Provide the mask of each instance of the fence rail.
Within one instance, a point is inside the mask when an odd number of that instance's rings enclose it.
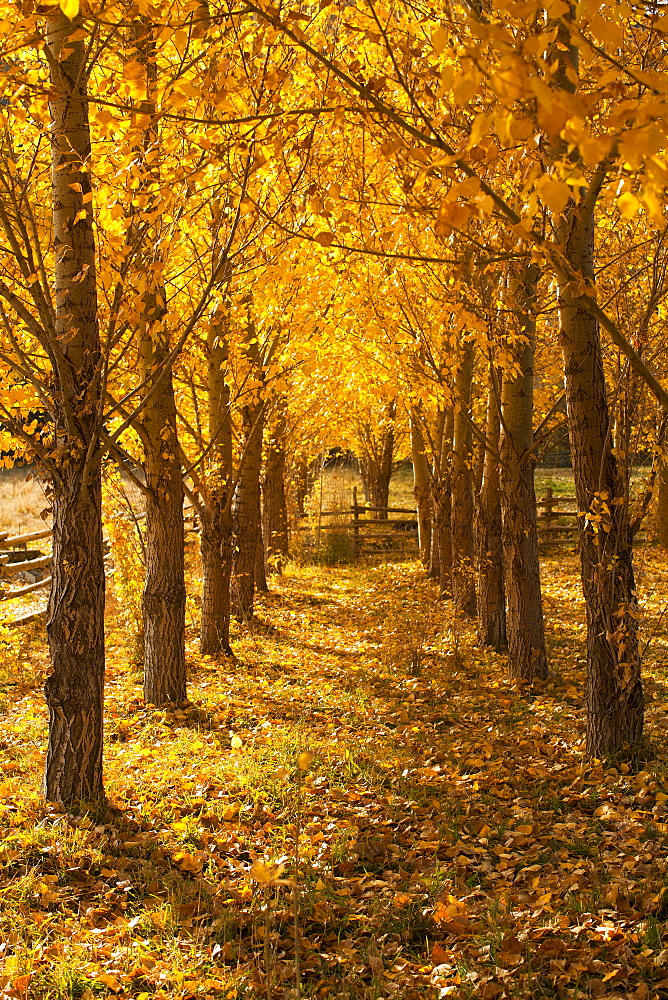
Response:
[[[345,532],[351,536],[355,555],[374,554],[406,552],[412,549],[417,551],[418,532],[417,509],[407,507],[380,507],[357,503],[357,489],[353,487],[353,503],[346,509],[320,511],[313,515],[299,515],[317,519],[317,524],[299,525],[293,528],[293,532],[311,532],[319,543],[321,532]],[[6,530],[0,532],[0,602],[20,597],[50,587],[52,576],[9,589],[3,589],[3,584],[18,573],[44,569],[52,563],[52,555],[43,555],[37,550],[27,550],[28,544],[52,537],[52,529],[46,528],[37,531],[12,535]],[[564,544],[577,547],[579,519],[576,496],[555,496],[551,488],[547,488],[545,495],[536,500],[539,545],[543,548]],[[8,627],[16,627],[36,620],[45,614],[45,609],[38,609],[20,616],[17,620],[4,623]],[[193,521],[189,531],[199,531],[196,513],[192,507],[185,506],[184,517]],[[332,523],[322,524],[322,518],[349,518]],[[645,541],[645,535],[638,534],[634,541]],[[384,547],[378,543],[384,540],[388,544]],[[409,515],[405,517],[392,517],[388,515]],[[19,558],[24,555],[34,558]],[[381,518],[372,515],[383,514]]]
[[[321,532],[345,532],[352,535],[356,554],[363,555],[365,539],[380,538],[392,539],[392,544],[384,550],[373,546],[372,553],[397,551],[399,547],[396,543],[401,536],[417,541],[417,509],[404,507],[379,507],[363,505],[357,502],[357,492],[353,488],[353,503],[347,509],[320,511],[308,516],[317,523],[295,526],[294,532],[310,532],[318,537]],[[580,516],[577,507],[577,498],[571,495],[555,496],[551,488],[547,488],[545,494],[536,500],[538,538],[539,546],[543,551],[552,546],[578,546]],[[412,514],[412,518],[389,518],[389,514]],[[645,533],[638,533],[633,541],[642,542],[646,540]],[[322,518],[336,517],[340,519],[331,523],[322,523]],[[367,517],[380,512],[386,516],[382,519]],[[379,531],[382,526],[393,530]],[[404,526],[400,536],[398,530]]]

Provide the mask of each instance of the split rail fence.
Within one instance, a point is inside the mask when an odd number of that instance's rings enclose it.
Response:
[[[418,549],[417,509],[406,507],[374,507],[358,503],[357,489],[353,488],[353,502],[347,510],[322,510],[311,516],[311,524],[298,524],[292,531],[309,533],[316,549],[325,545],[328,533],[345,534],[350,540],[354,557],[388,553],[416,553]],[[51,574],[17,587],[8,588],[6,584],[20,573],[43,573],[51,564],[52,557],[35,548],[28,548],[31,544],[51,538],[51,528],[15,535],[0,530],[0,602],[19,597],[47,588],[51,582]],[[577,547],[579,518],[575,496],[556,496],[549,487],[544,496],[536,500],[539,544],[543,549],[558,545]],[[28,613],[11,622],[4,622],[8,628],[23,625],[44,616],[43,608]],[[199,527],[194,511],[186,507],[186,516],[190,521],[189,532],[198,531]],[[645,535],[638,534],[635,541],[645,541]]]
[[[311,532],[316,549],[324,544],[322,532],[345,533],[352,538],[354,554],[358,556],[401,551],[417,551],[418,545],[417,509],[413,508],[367,506],[358,504],[356,489],[353,489],[353,502],[348,510],[323,510],[310,515],[311,524],[296,526],[296,532]],[[575,496],[555,496],[552,488],[546,488],[545,494],[536,500],[539,547],[543,550],[556,546],[578,547],[579,515]],[[646,534],[640,533],[635,538],[636,543],[646,540]],[[405,515],[397,520],[389,515]],[[373,515],[380,514],[384,515],[383,519],[378,519]]]

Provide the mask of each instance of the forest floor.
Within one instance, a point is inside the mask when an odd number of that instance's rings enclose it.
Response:
[[[40,789],[47,725],[40,687],[45,648],[40,631],[11,633],[2,662],[2,776],[0,780],[0,995],[15,1000],[57,998],[289,998],[295,991],[295,889],[297,885],[302,997],[378,1000],[431,998],[668,997],[668,681],[663,598],[668,568],[654,549],[641,570],[647,648],[648,750],[640,771],[623,762],[587,764],[583,756],[583,611],[573,555],[544,560],[545,600],[552,674],[546,683],[526,689],[507,682],[503,657],[476,647],[471,623],[457,621],[414,562],[333,568],[290,566],[259,601],[257,621],[233,635],[238,664],[213,662],[196,654],[196,602],[189,607],[190,702],[172,712],[145,706],[122,618],[110,611],[105,776],[110,808],[75,814],[41,804]]]

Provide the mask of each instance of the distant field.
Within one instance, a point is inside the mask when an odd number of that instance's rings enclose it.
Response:
[[[350,468],[329,468],[324,470],[323,481],[323,509],[348,508],[352,502],[352,488],[357,485],[359,502],[365,502],[361,476]],[[574,496],[575,489],[572,469],[540,467],[535,470],[535,490],[537,498],[543,497],[549,487],[555,496]],[[414,507],[415,503],[413,493],[413,477],[411,465],[405,465],[392,478],[390,488],[390,506],[401,507]],[[632,486],[638,484],[649,472],[649,468],[637,470],[632,477]],[[317,480],[312,498],[318,503],[320,484]]]
[[[16,534],[40,530],[45,527],[45,522],[40,516],[40,512],[49,506],[42,487],[34,478],[26,482],[26,478],[30,473],[29,468],[18,468],[0,470],[0,530],[6,530]]]
[[[358,503],[363,504],[365,500],[362,479],[359,473],[348,467],[329,467],[324,470],[322,480],[317,479],[311,496],[311,508],[316,512],[320,504],[320,492],[322,487],[322,510],[346,510],[351,506],[353,498],[353,489],[357,487]],[[404,465],[391,479],[389,507],[414,507],[412,467]]]
[[[323,499],[323,509],[348,509],[352,502],[353,487],[357,487],[359,503],[365,502],[361,476],[350,468],[337,468],[331,467],[324,470],[322,485]],[[538,468],[535,474],[535,484],[536,494],[539,498],[544,495],[547,488],[552,488],[554,496],[572,496],[574,492],[572,469]],[[390,486],[390,507],[415,507],[413,492],[413,475],[411,465],[405,465],[392,478]],[[320,480],[316,480],[311,502],[318,506],[320,493]]]
[[[536,496],[540,498],[545,495],[547,489],[551,488],[554,496],[574,496],[574,485],[572,468],[539,468],[535,469],[534,479]]]

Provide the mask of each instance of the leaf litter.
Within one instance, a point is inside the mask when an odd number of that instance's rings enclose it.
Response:
[[[665,674],[660,665],[665,640],[660,631],[648,656],[648,755],[644,764],[586,762],[583,756],[583,623],[574,559],[548,560],[545,583],[552,670],[549,680],[528,690],[506,680],[504,658],[476,646],[472,624],[457,619],[412,564],[337,569],[291,568],[260,601],[258,619],[233,637],[239,665],[197,656],[194,624],[190,634],[191,701],[169,712],[143,705],[138,671],[130,666],[122,632],[110,620],[105,762],[109,807],[72,814],[41,804],[39,785],[47,724],[38,684],[24,683],[6,700],[0,792],[2,921],[0,992],[12,1000],[64,997],[295,997],[297,948],[301,996],[367,998],[636,997],[668,997],[668,898]],[[648,628],[660,618],[661,567],[646,569]]]

